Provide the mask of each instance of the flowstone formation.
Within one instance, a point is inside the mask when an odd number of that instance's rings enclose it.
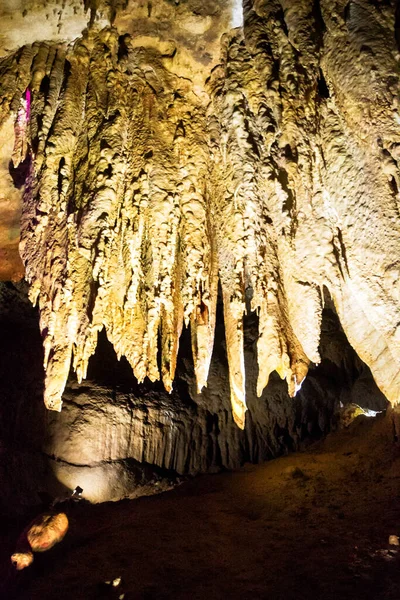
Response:
[[[44,356],[46,406],[59,411],[71,361],[80,382],[86,375],[89,358],[95,352],[98,333],[104,328],[118,356],[126,356],[138,381],[162,379],[166,390],[172,390],[182,325],[190,325],[194,366],[198,392],[206,386],[213,346],[219,283],[222,292],[232,409],[236,424],[244,428],[246,405],[242,315],[248,310],[257,313],[259,326],[257,348],[259,371],[257,391],[260,397],[274,369],[287,381],[290,396],[299,389],[311,363],[319,363],[319,344],[324,287],[329,290],[347,337],[361,358],[369,365],[381,390],[394,405],[400,393],[399,283],[400,231],[398,208],[400,117],[398,110],[399,73],[395,1],[268,0],[243,2],[243,23],[241,27],[238,2],[151,2],[111,0],[82,7],[78,2],[70,32],[58,12],[55,35],[12,51],[18,37],[9,35],[2,45],[8,49],[0,64],[0,124],[6,128],[14,118],[16,134],[11,166],[15,177],[25,168],[20,249],[33,302],[39,303]],[[76,34],[80,17],[87,28]]]

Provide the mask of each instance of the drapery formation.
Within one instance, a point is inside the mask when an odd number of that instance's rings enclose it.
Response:
[[[259,317],[258,362],[260,395],[274,369],[286,380],[292,396],[306,375],[310,362],[319,363],[318,347],[324,287],[330,291],[348,339],[372,371],[381,390],[396,404],[400,392],[399,275],[400,254],[399,187],[400,116],[398,112],[399,70],[395,30],[395,2],[308,0],[245,0],[243,26],[222,36],[219,64],[209,69],[202,56],[205,83],[200,94],[198,72],[195,83],[174,68],[174,48],[140,46],[132,33],[122,35],[116,26],[101,27],[94,21],[74,43],[42,42],[22,48],[0,61],[1,121],[5,124],[11,113],[15,121],[13,168],[29,163],[23,201],[20,247],[33,302],[38,301],[45,354],[45,403],[58,411],[71,362],[80,380],[85,377],[89,358],[95,351],[98,333],[104,326],[118,356],[126,356],[138,380],[159,378],[159,370],[167,391],[172,389],[180,335],[184,323],[191,327],[193,358],[199,392],[206,385],[213,344],[218,284],[222,292],[233,415],[238,426],[244,427],[246,406],[242,318],[246,310],[256,311]]]

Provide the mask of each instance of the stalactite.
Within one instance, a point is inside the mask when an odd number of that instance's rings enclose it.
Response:
[[[190,325],[198,392],[206,385],[213,344],[219,282],[222,293],[233,417],[243,429],[246,409],[242,319],[246,311],[256,311],[259,321],[257,390],[260,396],[274,369],[287,380],[290,396],[297,392],[312,362],[318,364],[323,285],[329,289],[349,340],[371,368],[381,389],[396,404],[400,383],[400,352],[398,328],[399,184],[398,52],[394,35],[394,1],[380,5],[364,0],[354,3],[303,0],[245,0],[243,27],[230,31],[225,18],[221,44],[214,34],[209,47],[221,46],[219,59],[207,58],[199,41],[183,42],[184,54],[175,60],[176,46],[150,35],[146,23],[161,16],[158,10],[146,17],[138,7],[143,37],[138,40],[128,25],[122,36],[131,3],[91,3],[92,17],[88,28],[74,43],[44,42],[25,46],[0,62],[1,105],[0,120],[15,115],[14,167],[30,155],[31,169],[25,185],[20,246],[33,301],[39,302],[46,368],[45,402],[48,407],[59,410],[71,360],[79,380],[83,379],[103,326],[119,357],[126,356],[138,380],[162,378],[166,390],[172,390],[181,330]],[[207,18],[207,6],[202,17],[190,13],[190,26],[201,30],[199,18]],[[96,11],[113,24],[94,23]],[[185,16],[190,7],[167,8]]]

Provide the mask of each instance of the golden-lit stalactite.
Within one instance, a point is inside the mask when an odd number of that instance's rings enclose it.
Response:
[[[284,240],[289,247],[295,214],[284,215],[284,205],[290,201],[291,189],[285,189],[275,154],[280,152],[277,143],[280,125],[273,116],[273,109],[265,93],[264,79],[252,58],[243,36],[236,33],[226,39],[226,68],[217,70],[210,85],[213,99],[213,117],[219,124],[213,127],[215,152],[213,178],[219,198],[216,210],[220,273],[224,304],[224,314],[231,385],[232,403],[238,424],[244,423],[245,401],[245,381],[243,351],[243,316],[247,307],[259,314],[259,328],[258,353],[259,363],[258,396],[262,393],[272,371],[277,370],[281,377],[287,379],[290,396],[294,395],[307,373],[309,361],[291,323],[297,303],[288,301],[287,287],[290,275],[285,277],[284,270],[287,266],[287,250],[279,238],[284,227],[289,231]],[[316,343],[313,358],[318,358],[319,320],[312,330]]]
[[[395,3],[351,2],[313,2],[302,0],[295,3],[270,1],[245,2],[244,35],[252,60],[266,85],[265,99],[275,122],[275,138],[270,148],[280,201],[269,204],[271,219],[275,230],[281,277],[286,293],[290,323],[308,358],[318,363],[318,343],[323,285],[328,288],[333,298],[346,334],[362,359],[370,366],[376,380],[391,402],[398,403],[400,360],[397,328],[399,313],[398,303],[399,225],[398,147],[399,139],[398,93],[399,85],[398,71],[399,55],[395,34]]]
[[[104,327],[118,357],[126,356],[138,381],[162,379],[166,390],[172,390],[182,327],[190,325],[198,393],[206,384],[213,346],[219,283],[222,295],[233,417],[243,429],[246,410],[243,315],[253,310],[259,318],[257,394],[261,395],[273,370],[287,380],[289,395],[296,394],[311,363],[318,364],[322,305],[329,289],[348,339],[373,373],[381,389],[394,404],[398,401],[400,386],[399,298],[398,279],[400,258],[398,65],[399,55],[395,37],[395,3],[298,0],[244,0],[243,26],[230,30],[237,16],[237,2],[144,3],[135,0],[91,2],[88,28],[80,35],[29,44],[4,57],[0,64],[0,125],[15,117],[14,169],[30,158],[24,192],[20,247],[33,302],[38,301],[45,354],[45,400],[47,407],[59,410],[71,360],[80,382],[96,348],[98,332]],[[74,28],[84,15],[77,8]]]
[[[0,178],[1,182],[0,193],[0,281],[18,281],[24,277],[24,268],[19,253],[18,249],[20,237],[20,225],[22,198],[23,191],[19,182],[14,183],[9,167],[10,159],[14,145],[14,118],[9,116],[0,128]]]
[[[361,358],[370,366],[377,384],[393,404],[399,403],[400,370],[399,319],[399,251],[400,230],[399,209],[399,158],[400,136],[399,95],[399,52],[395,18],[395,2],[376,5],[368,2],[354,3],[336,2],[333,9],[328,1],[322,1],[321,7],[327,30],[325,38],[325,50],[321,63],[331,94],[322,114],[320,129],[321,148],[325,148],[330,161],[319,165],[324,184],[324,203],[333,208],[330,216],[334,237],[335,252],[341,267],[341,277],[330,287],[345,332]]]
[[[171,390],[175,372],[179,340],[184,320],[192,326],[193,350],[199,390],[206,384],[213,343],[217,289],[217,263],[212,245],[206,185],[208,169],[206,146],[202,132],[205,127],[204,111],[185,81],[166,71],[156,50],[124,47],[124,56],[118,56],[120,41],[116,31],[109,29],[90,33],[75,43],[58,69],[63,70],[62,85],[56,98],[57,106],[42,156],[35,156],[30,180],[25,191],[21,247],[33,302],[38,298],[44,343],[46,376],[45,401],[49,408],[59,409],[72,358],[79,380],[85,377],[89,358],[95,350],[98,332],[104,327],[118,355],[127,357],[139,382],[147,376],[153,381],[159,378],[157,359],[160,332],[162,379],[167,390]],[[37,112],[36,102],[42,103],[41,95],[29,85],[32,114]],[[51,72],[48,76],[50,98],[52,81],[59,82],[58,75]],[[17,124],[26,120],[26,113],[18,116]]]

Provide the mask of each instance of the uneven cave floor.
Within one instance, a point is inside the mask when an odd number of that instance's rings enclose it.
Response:
[[[400,547],[388,545],[389,535],[400,535],[400,446],[394,442],[393,418],[387,415],[372,419],[360,417],[347,429],[335,432],[306,450],[256,466],[248,465],[238,471],[202,476],[188,481],[171,491],[155,496],[98,505],[74,504],[69,509],[70,529],[64,541],[48,552],[37,556],[32,567],[12,576],[8,560],[19,533],[27,521],[3,523],[5,532],[0,550],[3,587],[2,598],[31,600],[119,598],[122,593],[125,599],[260,599],[281,600],[348,599],[398,599],[400,595]],[[114,589],[101,583],[122,577],[120,585]]]

